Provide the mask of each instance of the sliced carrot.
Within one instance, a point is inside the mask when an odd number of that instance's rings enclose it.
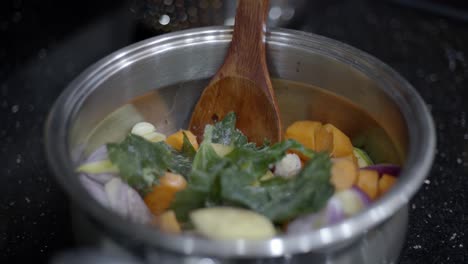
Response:
[[[377,172],[373,170],[360,170],[359,172],[359,176],[356,185],[364,192],[368,195],[370,199],[374,200],[377,198],[378,194],[378,186],[379,176],[378,172]]]
[[[166,138],[166,143],[173,147],[175,149],[179,151],[182,149],[183,143],[183,138],[184,132],[187,137],[190,143],[191,143],[195,150],[198,150],[199,145],[198,144],[196,137],[191,131],[187,130],[179,130],[179,131],[171,135]]]
[[[287,129],[285,135],[285,139],[293,139],[297,141],[306,147],[315,150],[315,133],[318,128],[322,126],[321,122],[309,121],[297,121],[290,125]],[[294,153],[298,154],[301,159],[305,160],[309,159],[300,153],[293,151]]]
[[[322,126],[321,126],[316,129],[315,134],[315,150],[319,152],[325,151],[326,152],[330,153],[332,152],[333,144],[333,134],[326,129]]]
[[[154,215],[158,215],[168,209],[174,198],[176,193],[186,188],[187,183],[184,177],[180,175],[167,172],[164,176],[159,179],[159,184],[154,186],[152,191],[144,197],[144,201],[150,210]]]
[[[331,182],[334,186],[337,191],[345,190],[353,186],[357,180],[358,174],[358,169],[356,165],[351,160],[343,158],[333,159],[333,164],[331,170]]]
[[[155,217],[153,221],[153,224],[159,227],[161,231],[177,234],[181,232],[181,228],[179,222],[178,222],[175,214],[174,211],[170,210],[165,212],[160,215]]]
[[[327,131],[333,134],[333,138],[332,151],[331,153],[332,157],[342,157],[350,155],[353,153],[353,146],[348,136],[347,136],[340,130],[334,126],[330,124],[328,124],[324,125],[324,127]]]
[[[393,176],[388,174],[383,174],[378,183],[378,195],[379,197],[386,193],[395,183],[397,179]]]

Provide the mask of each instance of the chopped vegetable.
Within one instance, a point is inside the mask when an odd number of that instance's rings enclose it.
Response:
[[[223,157],[230,153],[234,148],[233,146],[220,144],[221,143],[211,143],[212,145],[212,147],[218,156]]]
[[[333,138],[332,149],[331,155],[334,157],[344,157],[352,154],[353,152],[353,146],[348,136],[347,136],[340,130],[334,126],[330,124],[328,124],[324,125],[324,127],[327,131],[333,134]]]
[[[331,170],[331,181],[337,191],[339,191],[347,189],[354,185],[357,179],[358,175],[358,170],[354,162],[349,159],[345,158],[337,158],[333,160],[333,164]]]
[[[77,172],[82,172],[91,174],[110,173],[119,173],[118,168],[114,165],[108,160],[100,160],[102,161],[98,161],[86,163],[82,165],[77,168]]]
[[[96,200],[102,205],[107,207],[111,206],[109,204],[109,200],[105,191],[103,185],[91,179],[82,173],[79,177],[80,181],[92,197]]]
[[[381,175],[386,174],[392,175],[396,177],[398,177],[400,173],[401,169],[401,167],[397,165],[393,164],[378,164],[374,165],[368,166],[362,169],[370,170],[374,170],[378,172],[380,176]]]
[[[107,144],[110,161],[117,166],[121,177],[133,187],[142,192],[146,192],[154,185],[158,183],[158,179],[165,174],[167,170],[183,175],[188,175],[191,169],[192,160],[170,148],[165,142],[161,142],[153,143],[146,140],[139,136],[129,134],[122,143],[117,144],[115,143]]]
[[[287,233],[293,234],[306,232],[318,229],[322,227],[335,224],[353,215],[362,210],[370,204],[370,200],[367,195],[357,188],[354,187],[334,194],[328,201],[326,207],[318,212],[305,215],[297,218],[287,225]]]
[[[315,134],[318,128],[319,128],[323,125],[319,122],[309,121],[297,121],[290,125],[287,129],[285,135],[285,139],[294,139],[303,145],[305,147],[315,151],[316,148],[315,140],[316,142]],[[300,153],[295,152],[302,159],[307,160],[308,158]]]
[[[367,167],[373,165],[373,163],[371,159],[365,151],[361,149],[354,147],[353,153],[357,160],[357,161],[359,168],[362,168]]]
[[[191,144],[195,150],[198,150],[199,146],[196,137],[191,131],[187,130],[179,130],[179,131],[167,137],[166,142],[175,149],[179,151],[181,151],[183,146],[184,140],[184,135],[186,136]]]
[[[109,201],[109,205],[113,210],[117,212],[124,217],[127,217],[136,222],[141,223],[149,223],[151,220],[151,215],[148,209],[138,193],[119,178],[116,177],[109,181],[104,187],[106,193]]]
[[[140,122],[136,124],[132,128],[131,132],[132,134],[140,136],[148,140],[154,142],[158,142],[163,141],[167,138],[164,134],[157,132],[156,133],[156,128],[151,123],[145,122]]]
[[[275,167],[274,174],[281,177],[288,178],[295,176],[301,169],[301,161],[298,155],[294,154],[287,154],[287,155],[283,157],[280,161],[275,164]]]
[[[224,207],[213,207],[211,208],[198,209],[190,213],[190,218],[195,227],[196,231],[209,238],[222,240],[229,239],[247,239],[251,240],[266,239],[275,236],[275,229],[272,223],[265,217],[252,211],[238,208]]]
[[[216,206],[226,204],[233,204],[251,209],[266,216],[275,222],[285,221],[291,219],[300,214],[318,210],[322,207],[333,192],[333,188],[329,182],[330,172],[330,162],[327,154],[315,154],[294,140],[287,140],[271,146],[265,146],[258,149],[251,145],[237,140],[244,137],[239,132],[233,134],[231,121],[228,125],[223,126],[218,123],[213,126],[209,125],[205,128],[204,139],[194,159],[192,171],[189,176],[187,189],[178,193],[171,207],[175,212],[179,220],[186,220],[190,211],[206,206]],[[290,149],[298,151],[308,158],[315,156],[293,180],[266,180],[256,185],[269,169],[270,164],[274,164],[283,158]],[[236,146],[233,151],[224,157],[217,155],[211,144],[215,139],[219,142],[220,138],[226,144]]]
[[[361,169],[359,172],[359,177],[356,185],[374,201],[377,197],[378,193],[378,186],[379,176],[377,172],[375,171],[369,170],[365,170]]]
[[[323,152],[332,153],[333,147],[333,133],[329,132],[324,126],[321,126],[316,129],[315,136],[315,150],[319,152]]]
[[[153,187],[152,191],[146,195],[145,194],[144,201],[145,203],[154,215],[158,215],[162,213],[169,208],[177,192],[182,190],[186,188],[187,184],[185,178],[180,175],[166,172],[166,174],[159,179],[159,183]]]
[[[234,112],[229,112],[221,121],[216,123],[212,126],[206,126],[212,131],[208,140],[209,142],[222,144],[223,145],[228,145],[236,147],[251,148],[255,148],[255,144],[248,142],[247,138],[240,130],[236,129],[236,116]]]
[[[379,197],[386,193],[396,182],[396,177],[387,174],[383,174],[378,183],[378,195]]]
[[[159,229],[165,232],[177,234],[181,232],[181,228],[179,223],[176,218],[175,213],[172,211],[166,211],[160,215],[155,217],[152,223],[159,227]]]
[[[140,223],[151,223],[166,232],[176,234],[193,227],[198,234],[214,239],[264,239],[273,237],[276,232],[275,227],[286,229],[288,233],[300,233],[335,224],[358,213],[393,186],[400,171],[400,166],[385,164],[371,165],[372,161],[363,150],[353,147],[348,137],[334,125],[311,121],[297,121],[287,128],[284,141],[271,145],[266,140],[262,147],[252,143],[236,127],[236,115],[231,111],[220,121],[205,127],[203,138],[199,145],[194,135],[189,130],[180,130],[166,138],[151,123],[141,122],[134,125],[129,135],[121,143],[110,143],[98,149],[90,155],[86,162],[77,168],[81,182],[94,198],[119,214]]]
[[[364,199],[361,192],[356,191],[356,189],[351,188],[346,190],[336,193],[336,197],[340,202],[345,216],[348,217],[352,216],[358,213],[364,209],[368,204],[368,200]]]

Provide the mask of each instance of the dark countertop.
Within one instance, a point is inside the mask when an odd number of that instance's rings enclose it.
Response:
[[[68,82],[90,64],[113,51],[149,35],[135,26],[138,16],[117,1],[54,1],[24,1],[2,1],[0,8],[0,83],[0,168],[0,263],[17,263],[32,259],[43,264],[55,253],[73,246],[67,200],[48,170],[43,149],[43,127],[46,115],[52,104]],[[400,263],[468,263],[468,141],[467,117],[468,93],[468,22],[448,18],[382,1],[343,1],[333,0],[312,4],[304,22],[293,27],[337,39],[367,52],[387,63],[409,80],[428,104],[435,120],[438,135],[437,154],[432,171],[417,195],[410,203],[410,224]]]

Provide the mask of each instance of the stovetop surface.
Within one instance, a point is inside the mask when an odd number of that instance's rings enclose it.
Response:
[[[141,28],[138,15],[122,1],[56,1],[52,0],[34,1],[3,1],[0,5],[0,121],[0,263],[21,263],[31,259],[44,264],[53,254],[73,247],[67,198],[55,182],[46,164],[43,142],[43,129],[46,116],[52,104],[68,82],[93,62],[115,50],[154,34]],[[435,120],[438,137],[436,158],[431,173],[415,198],[409,202],[410,218],[408,235],[399,263],[468,263],[468,196],[468,132],[466,122],[468,99],[468,23],[460,17],[456,19],[395,3],[369,0],[347,1],[316,1],[310,5],[305,19],[291,27],[333,38],[368,52],[391,66],[406,78],[419,92],[427,103]]]

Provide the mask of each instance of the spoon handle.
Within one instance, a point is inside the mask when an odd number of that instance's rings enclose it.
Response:
[[[239,0],[236,13],[234,31],[231,44],[227,55],[223,65],[217,75],[216,81],[227,75],[234,75],[255,81],[272,99],[271,83],[266,65],[265,52],[265,41],[266,21],[268,10],[269,0]]]

